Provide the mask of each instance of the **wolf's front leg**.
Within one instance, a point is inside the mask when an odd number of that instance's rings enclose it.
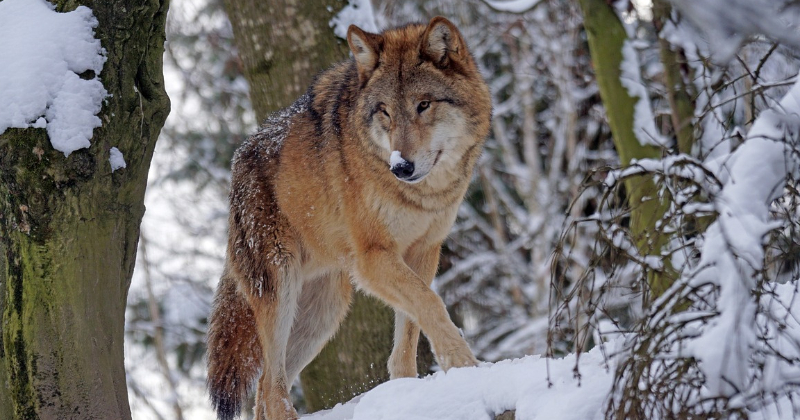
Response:
[[[417,346],[419,339],[420,327],[404,313],[396,310],[395,319],[394,346],[388,364],[391,379],[403,377],[417,377]],[[404,256],[405,263],[430,287],[438,268],[441,246],[440,242],[432,245],[424,246],[416,244],[407,250]]]
[[[357,255],[357,280],[365,290],[377,296],[396,310],[406,314],[420,327],[430,341],[439,364],[445,370],[454,367],[475,366],[477,362],[466,342],[450,319],[442,300],[400,257],[396,252],[392,252],[391,247],[373,246]],[[400,374],[408,373],[408,362],[395,362],[400,354],[395,354],[390,363],[390,369],[394,363]],[[396,344],[395,351],[403,351]],[[410,345],[404,345],[408,351]]]

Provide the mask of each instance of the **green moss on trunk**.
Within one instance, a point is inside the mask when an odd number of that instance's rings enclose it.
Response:
[[[638,98],[631,97],[620,81],[623,45],[627,38],[627,34],[612,6],[604,0],[580,0],[591,55],[601,96],[611,128],[614,143],[622,164],[627,166],[633,159],[660,158],[662,153],[659,148],[648,145],[642,145],[633,132],[634,108]],[[631,210],[630,228],[639,251],[646,255],[659,255],[667,238],[653,234],[656,222],[664,215],[667,204],[658,200],[656,187],[652,179],[647,177],[641,177],[626,180],[625,185]],[[652,296],[657,296],[667,289],[672,282],[669,268],[665,273],[653,273],[649,281]]]

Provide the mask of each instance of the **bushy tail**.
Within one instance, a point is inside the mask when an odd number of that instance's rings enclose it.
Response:
[[[235,278],[225,270],[217,289],[210,317],[207,340],[208,374],[207,383],[213,408],[216,409],[218,420],[231,420],[238,416],[261,368],[261,349],[259,344],[253,312],[243,296],[237,291]]]

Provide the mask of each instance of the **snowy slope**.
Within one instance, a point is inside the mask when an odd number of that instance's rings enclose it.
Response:
[[[572,354],[560,359],[550,359],[534,356],[494,363],[482,363],[479,367],[455,369],[416,379],[409,378],[390,381],[380,385],[374,389],[332,409],[304,416],[304,420],[491,420],[507,410],[516,410],[516,420],[600,420],[605,418],[606,399],[611,389],[614,373],[614,349],[621,348],[624,339],[620,338],[581,355],[576,369],[576,356]],[[791,402],[784,398],[749,413],[752,420],[789,420],[794,418]]]
[[[516,409],[516,420],[543,419],[582,420],[598,420],[603,418],[603,411],[613,376],[613,370],[598,347],[580,357],[578,366],[581,378],[574,378],[576,356],[570,355],[561,359],[547,359],[535,356],[495,363],[483,363],[480,367],[455,369],[418,379],[405,378],[387,382],[345,404],[336,405],[333,409],[302,417],[309,420],[490,420],[506,410]],[[612,342],[604,347],[608,351],[617,346]]]

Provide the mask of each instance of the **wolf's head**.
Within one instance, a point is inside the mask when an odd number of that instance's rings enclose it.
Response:
[[[387,163],[387,168],[400,180],[409,183],[420,182],[431,174],[430,183],[446,182],[447,174],[462,175],[465,168],[470,171],[480,152],[482,144],[488,132],[491,115],[491,102],[488,89],[458,29],[444,17],[434,17],[428,25],[414,24],[376,34],[368,33],[355,26],[349,26],[347,40],[355,60],[360,88],[356,101],[355,123],[361,136],[369,139],[370,148]]]

